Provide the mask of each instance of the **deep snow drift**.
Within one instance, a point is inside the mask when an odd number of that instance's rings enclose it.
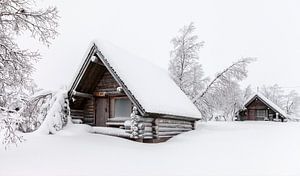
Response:
[[[81,175],[85,176],[104,175],[129,175],[133,176],[148,175],[160,175],[164,176],[169,175],[222,175],[234,176],[249,175],[300,175],[300,123],[252,122],[210,122],[198,124],[198,129],[175,137],[167,142],[158,144],[145,144],[133,142],[125,139],[120,138],[88,133],[94,131],[91,127],[84,125],[70,125],[64,130],[54,135],[46,135],[28,134],[24,137],[28,140],[16,148],[12,148],[7,151],[0,149],[0,175],[56,175]]]

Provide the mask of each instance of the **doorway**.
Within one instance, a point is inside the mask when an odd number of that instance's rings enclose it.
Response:
[[[109,98],[97,98],[95,102],[96,103],[95,114],[96,126],[106,126],[107,119],[109,118]]]

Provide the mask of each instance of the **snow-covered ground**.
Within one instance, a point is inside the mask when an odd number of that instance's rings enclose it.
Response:
[[[28,140],[21,144],[16,148],[11,148],[7,151],[0,149],[0,175],[6,176],[11,175],[28,175],[32,176],[49,175],[53,176],[60,175],[92,176],[97,175],[124,175],[137,176],[146,175],[155,176],[160,175],[164,176],[169,175],[174,176],[179,175],[183,176],[194,175],[219,175],[223,176],[262,175],[274,176],[283,175],[300,175],[300,123],[253,122],[211,122],[207,123],[200,123],[197,130],[180,135],[164,143],[156,144],[148,144],[138,143],[120,138],[88,133],[87,131],[92,130],[88,126],[82,125],[73,125],[54,135],[45,135],[29,134],[24,137]]]

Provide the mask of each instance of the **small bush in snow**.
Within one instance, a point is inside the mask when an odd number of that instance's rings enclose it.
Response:
[[[3,108],[0,108],[0,139],[2,143],[5,147],[7,149],[10,145],[14,144],[16,145],[24,140],[23,136],[19,135],[17,132],[19,125],[22,121],[23,119],[14,111],[7,110]]]
[[[26,106],[20,111],[20,115],[25,119],[20,123],[19,127],[20,131],[25,132],[30,132],[38,130],[44,132],[48,134],[54,134],[65,126],[68,120],[69,112],[69,107],[66,92],[60,91],[56,93],[47,91],[40,91],[26,101]]]
[[[53,96],[54,92],[44,91],[40,91],[34,95],[26,101],[26,104],[22,110],[21,109],[20,115],[24,117],[24,119],[21,123],[19,129],[23,132],[31,132],[36,130],[41,124],[45,118],[50,107],[50,101]]]
[[[47,104],[48,104],[48,110],[44,119],[41,125],[38,130],[40,132],[46,134],[54,134],[58,131],[62,129],[67,123],[70,117],[70,113],[69,104],[67,97],[67,93],[63,91],[59,91],[51,98]]]

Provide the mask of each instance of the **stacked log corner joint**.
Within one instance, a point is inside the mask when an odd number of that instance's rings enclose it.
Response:
[[[131,119],[124,122],[124,126],[127,133],[130,133],[130,137],[134,139],[139,139],[143,138],[144,131],[145,129],[145,125],[143,123],[140,115],[138,115],[138,112],[137,107],[134,106],[132,110],[131,116],[130,114]]]

